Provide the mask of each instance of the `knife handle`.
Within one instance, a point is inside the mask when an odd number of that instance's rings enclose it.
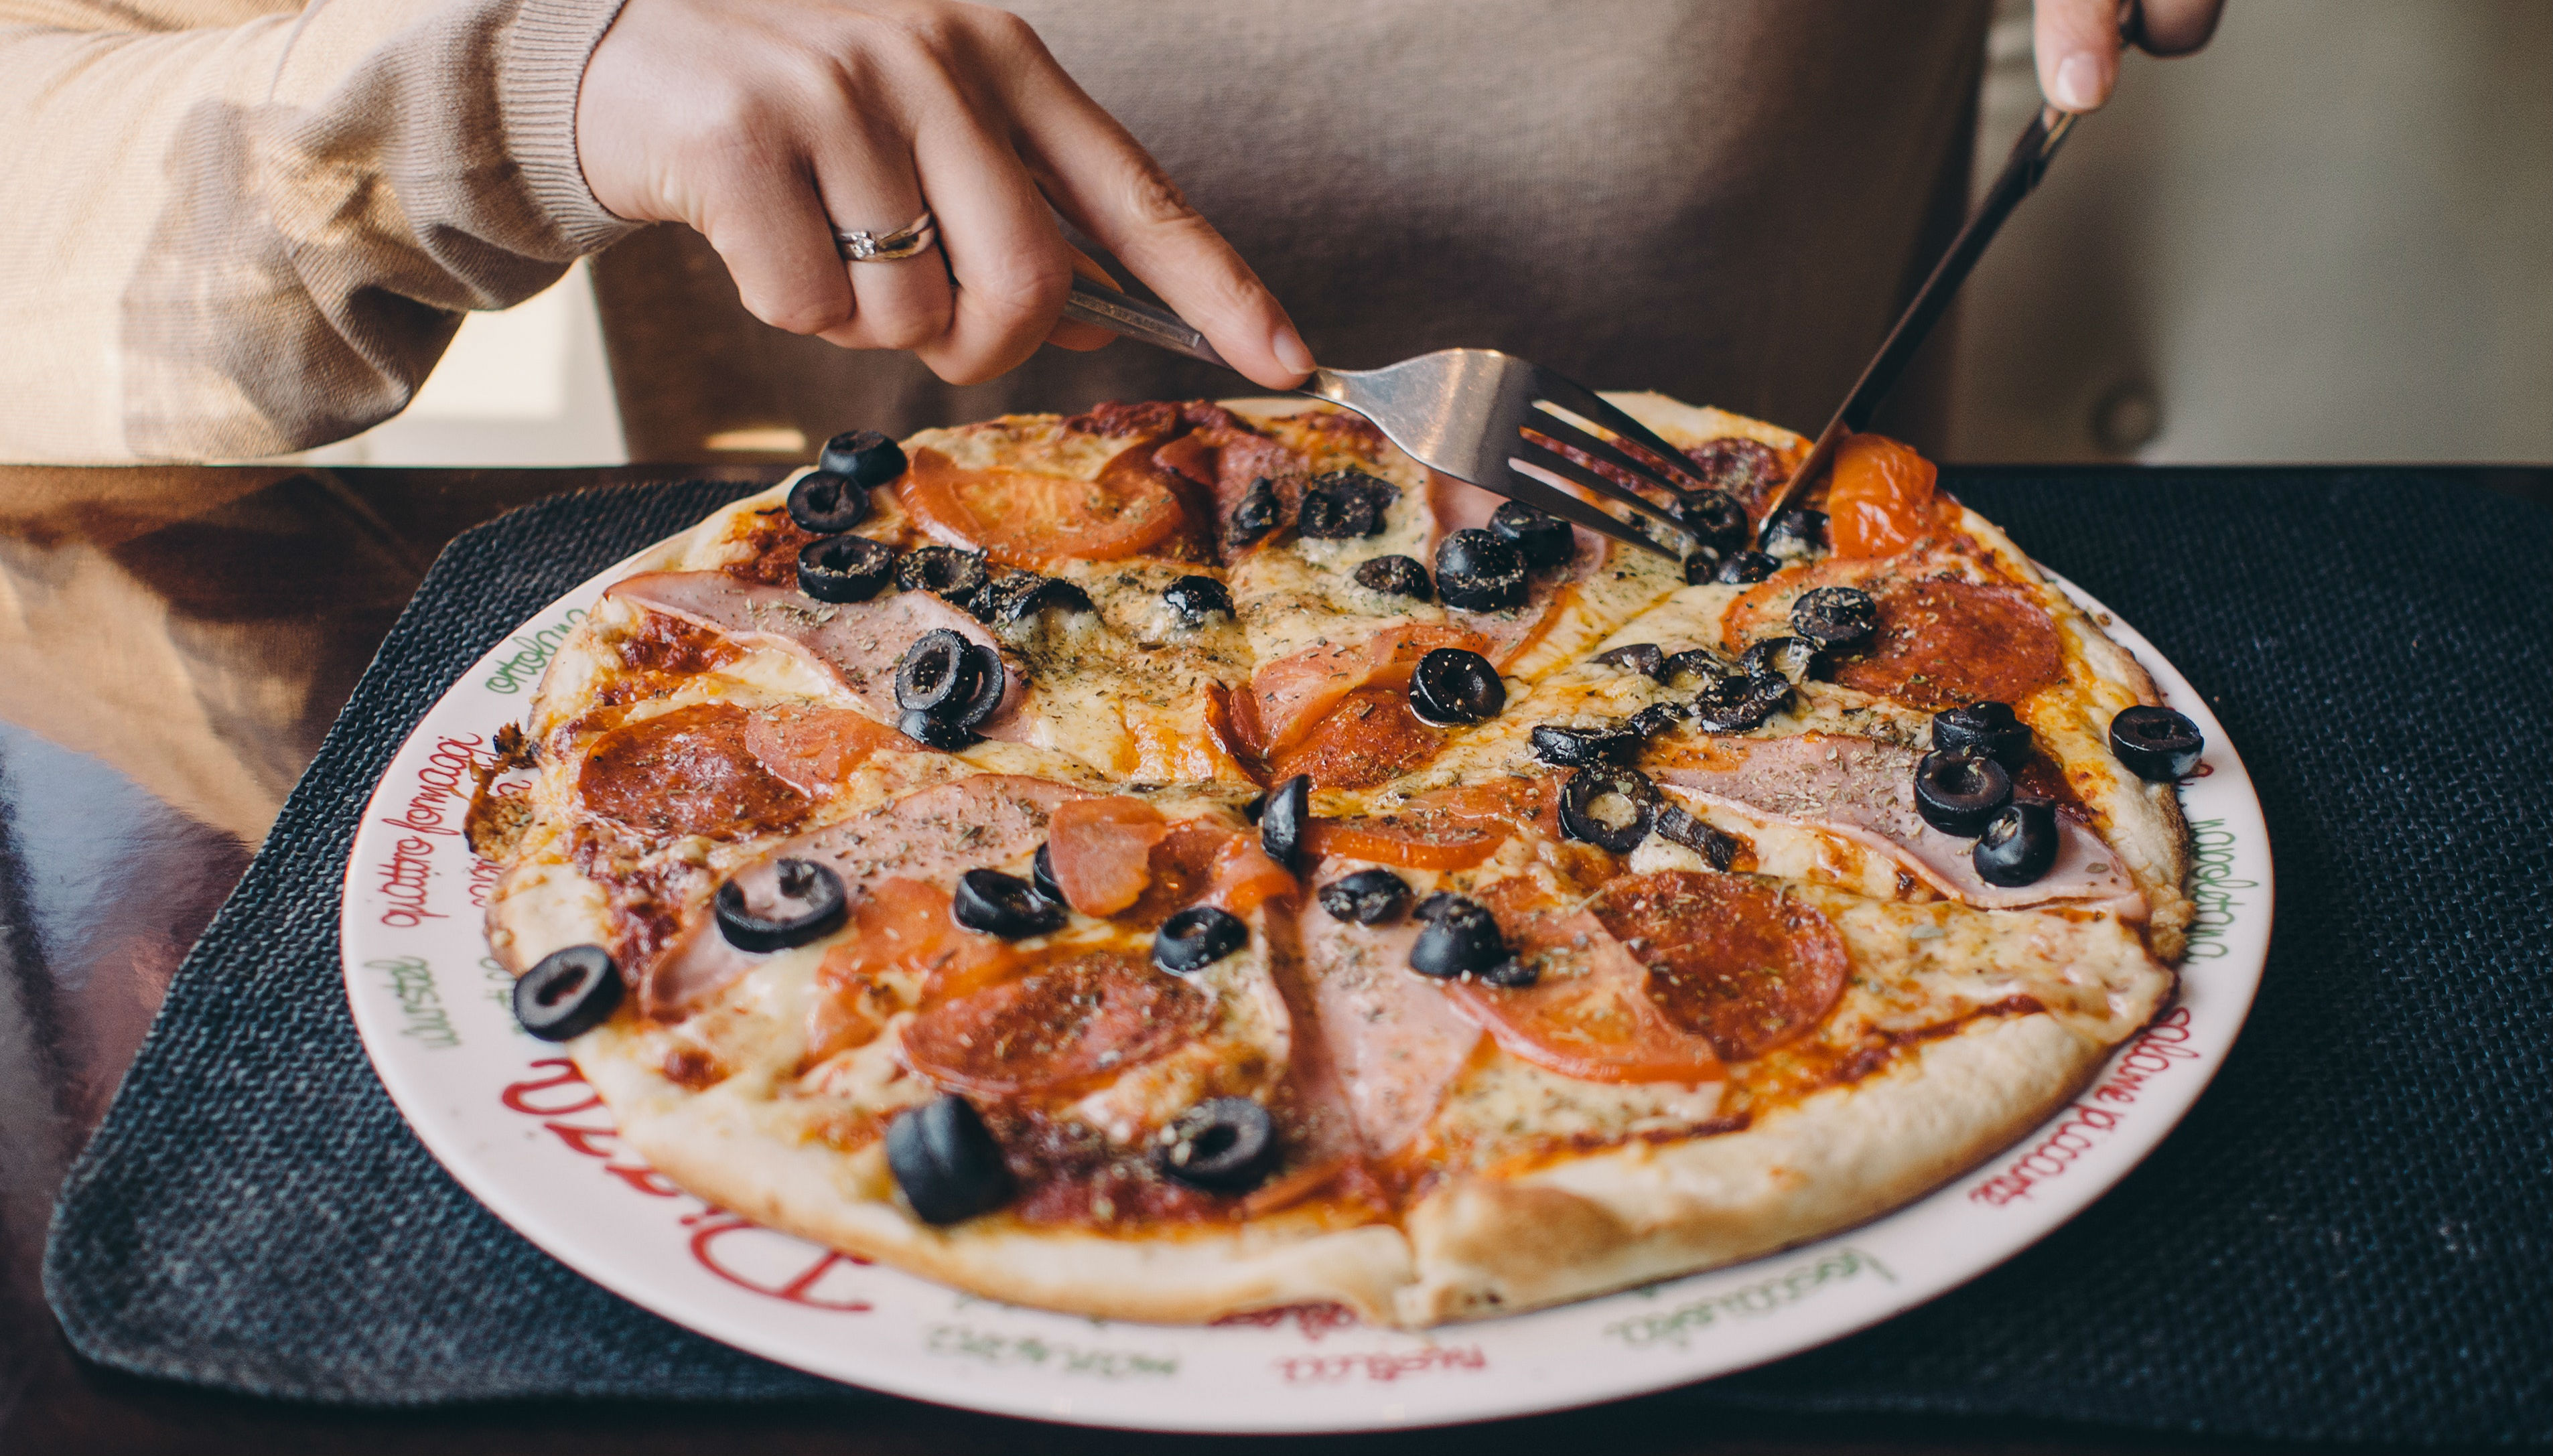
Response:
[[[1223,369],[1231,368],[1198,331],[1166,307],[1142,300],[1075,276],[1061,313],[1065,319],[1098,327],[1111,333],[1160,347]]]

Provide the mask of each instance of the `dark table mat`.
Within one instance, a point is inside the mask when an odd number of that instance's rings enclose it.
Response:
[[[2117,1189],[2056,1235],[1970,1286],[1847,1341],[1691,1390],[1696,1407],[2036,1416],[2223,1435],[2414,1442],[2553,1441],[2553,907],[2547,904],[2553,762],[2553,511],[2484,492],[2468,471],[2002,470],[1949,477],[1964,498],[2145,631],[2207,697],[2250,765],[2269,817],[2278,882],[2275,945],[2258,1005],[2240,1045],[2185,1125]],[[464,1193],[411,1137],[370,1069],[343,1005],[336,934],[339,888],[358,812],[402,736],[475,656],[579,579],[738,494],[734,484],[693,482],[565,496],[456,539],[392,630],[243,881],[182,967],[109,1114],[60,1194],[45,1267],[47,1294],[76,1349],[108,1367],[227,1390],[316,1401],[401,1406],[542,1396],[749,1400],[860,1394],[742,1355],[643,1312],[543,1256]]]

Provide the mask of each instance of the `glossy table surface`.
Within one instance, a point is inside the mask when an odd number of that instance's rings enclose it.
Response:
[[[0,1453],[374,1451],[504,1453],[800,1451],[913,1452],[1176,1450],[1199,1442],[1048,1427],[892,1400],[870,1408],[526,1405],[420,1414],[317,1410],[142,1382],[89,1367],[69,1351],[42,1300],[38,1274],[49,1207],[67,1166],[102,1115],[178,962],[228,891],[382,638],[445,541],[472,525],[546,495],[631,480],[714,473],[771,481],[779,467],[309,471],[239,466],[84,470],[0,467]],[[2223,1445],[2056,1426],[1701,1414],[1669,1394],[1593,1410],[1466,1429],[1321,1441],[1342,1450],[1549,1452],[1556,1444],[1633,1456],[1682,1451],[2129,1451],[2221,1449]],[[2553,470],[2477,471],[2489,485],[2553,504]]]

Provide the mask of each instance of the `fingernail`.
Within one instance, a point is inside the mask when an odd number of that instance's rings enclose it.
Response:
[[[1272,341],[1272,351],[1279,363],[1288,370],[1298,373],[1309,373],[1316,367],[1314,358],[1294,328],[1290,324],[1279,327]]]
[[[2098,67],[2093,57],[2082,53],[2065,57],[2060,63],[2055,75],[2052,100],[2061,109],[2078,112],[2094,109],[2098,104],[2097,88]]]

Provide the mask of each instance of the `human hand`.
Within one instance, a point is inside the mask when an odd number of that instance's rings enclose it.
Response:
[[[2056,108],[2077,113],[2095,110],[2108,101],[2116,83],[2123,46],[2131,43],[2159,57],[2190,54],[2206,46],[2221,17],[2224,0],[2034,0],[2034,37],[2038,74],[2043,93]]]
[[[1058,232],[1059,211],[1206,334],[1227,361],[1262,387],[1294,387],[1314,364],[1280,304],[1141,146],[1060,68],[1027,23],[1004,12],[944,0],[628,0],[590,59],[577,100],[576,139],[587,182],[604,208],[632,221],[680,221],[703,234],[728,267],[745,307],[764,322],[849,348],[910,350],[951,384],[979,383],[1022,363],[1042,341],[1094,349],[1109,335],[1056,320],[1075,268],[1103,278]],[[908,260],[843,263],[832,227],[888,233],[929,207],[939,221],[938,246]]]

